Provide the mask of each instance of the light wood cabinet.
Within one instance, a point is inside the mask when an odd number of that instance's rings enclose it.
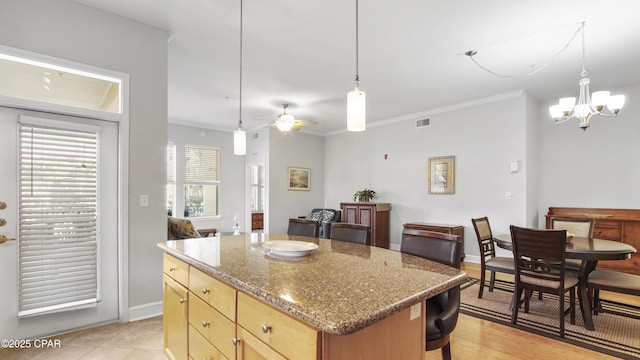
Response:
[[[200,298],[193,296],[189,302],[189,322],[190,326],[189,333],[189,338],[191,339],[192,332],[196,331],[213,347],[228,359],[235,359],[236,355],[236,349],[233,340],[236,336],[236,324]],[[207,358],[200,356],[192,356],[196,359]],[[192,353],[191,348],[191,341],[190,344],[190,354]]]
[[[391,205],[387,203],[362,203],[357,202],[353,203],[341,203],[342,217],[342,222],[367,225],[371,228],[368,236],[371,245],[384,248],[389,248],[390,236],[389,224],[390,220],[389,215],[390,215]]]
[[[281,355],[247,331],[241,327],[238,327],[238,355],[237,360],[286,360],[286,358]]]
[[[164,352],[168,359],[177,360],[187,359],[188,343],[188,309],[187,305],[188,297],[188,293],[187,289],[175,280],[165,273],[163,276],[163,309],[164,347]]]
[[[236,316],[236,290],[230,286],[193,267],[189,271],[189,290],[225,316],[230,320],[235,322]]]
[[[303,323],[298,321],[287,315],[243,293],[238,293],[238,325],[247,330],[257,338],[289,359],[318,359],[318,347],[319,331]]]
[[[576,208],[550,207],[546,216],[546,228],[551,228],[551,219],[555,217],[560,218],[575,218],[579,219],[590,218],[595,220],[593,237],[596,238],[621,242],[628,244],[640,251],[640,209],[617,209],[595,208]],[[629,260],[619,260],[599,261],[597,267],[615,270],[640,275],[640,253],[634,253]]]

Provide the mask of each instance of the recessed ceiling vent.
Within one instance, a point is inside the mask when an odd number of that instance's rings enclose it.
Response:
[[[429,118],[424,118],[426,119],[417,120],[416,123],[416,128],[426,127],[430,126],[431,119]]]
[[[257,133],[253,133],[252,136],[252,140],[257,140],[259,138],[259,134]]]

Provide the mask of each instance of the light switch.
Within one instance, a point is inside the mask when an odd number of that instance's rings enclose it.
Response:
[[[147,194],[141,194],[139,198],[139,206],[142,207],[148,207],[149,205],[149,195]]]
[[[517,161],[511,161],[510,164],[510,173],[517,173],[519,170],[519,161],[515,160]]]

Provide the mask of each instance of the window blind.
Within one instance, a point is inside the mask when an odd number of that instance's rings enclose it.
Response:
[[[99,135],[97,131],[76,130],[21,123],[19,127],[19,260],[19,302],[18,316],[28,316],[94,305],[99,300],[98,205]]]
[[[220,182],[220,150],[216,148],[209,148],[190,145],[184,145],[184,183],[203,183]]]

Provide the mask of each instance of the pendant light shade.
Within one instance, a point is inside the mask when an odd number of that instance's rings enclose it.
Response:
[[[347,130],[354,132],[364,131],[366,128],[366,94],[359,89],[358,82],[356,81],[355,89],[347,93]]]
[[[234,155],[246,155],[246,132],[240,128],[238,128],[238,129],[234,131]]]

